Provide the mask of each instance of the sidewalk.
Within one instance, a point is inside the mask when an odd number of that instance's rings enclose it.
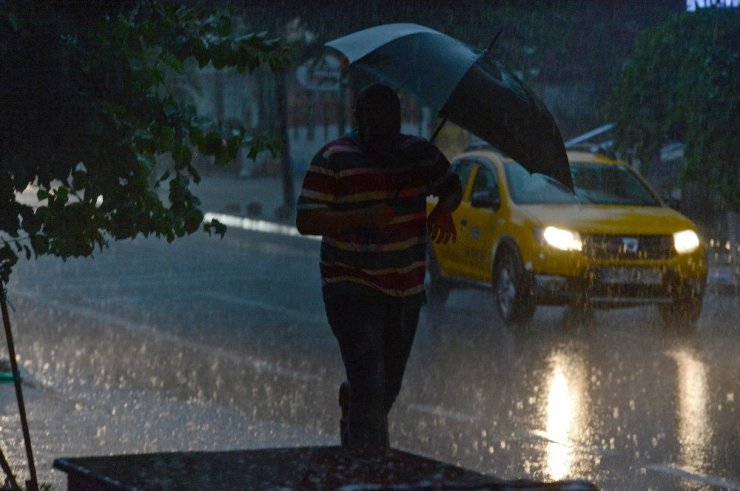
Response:
[[[293,207],[287,208],[285,206],[283,178],[279,176],[241,178],[221,176],[205,176],[199,184],[192,187],[194,194],[202,200],[202,210],[206,212],[230,214],[243,217],[258,218],[264,220],[292,224],[295,216],[295,204],[301,188],[302,178],[297,176],[293,178]]]
[[[214,452],[235,449],[255,450],[265,447],[325,446],[335,444],[338,438],[282,423],[261,420],[234,409],[217,407],[206,402],[179,400],[164,393],[119,387],[95,387],[90,384],[74,384],[68,387],[37,379],[20,366],[25,403],[39,483],[49,485],[51,490],[80,489],[66,486],[67,475],[52,467],[54,460],[63,457],[118,455],[158,452]],[[15,392],[12,384],[2,384],[0,390],[0,447],[20,485],[28,478],[29,474]],[[6,478],[0,469],[0,482]],[[14,325],[14,331],[20,329],[22,325]]]

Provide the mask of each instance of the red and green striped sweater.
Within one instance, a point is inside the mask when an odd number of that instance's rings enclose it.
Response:
[[[426,199],[438,183],[446,179],[451,171],[448,161],[440,151],[427,141],[413,136],[400,135],[394,158],[384,162],[363,152],[355,134],[349,134],[325,145],[312,160],[305,176],[297,205],[299,209],[327,208],[336,211],[353,211],[386,202],[394,207],[395,217],[387,226],[380,228],[360,227],[342,230],[339,234],[322,237],[320,270],[324,285],[347,283],[362,285],[391,297],[407,300],[424,300],[425,251],[427,238],[426,223]]]

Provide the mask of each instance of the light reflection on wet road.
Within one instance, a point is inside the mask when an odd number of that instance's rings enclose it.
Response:
[[[43,390],[39,398],[52,394],[72,405],[70,411],[37,411],[36,447],[41,459],[95,453],[336,443],[338,420],[336,390],[342,378],[340,356],[324,320],[319,288],[317,242],[232,230],[223,241],[196,235],[173,245],[153,240],[118,243],[94,260],[61,262],[44,259],[19,266],[10,285],[9,297],[15,306],[14,325],[23,366]],[[737,298],[708,296],[697,334],[679,334],[663,328],[658,311],[650,307],[596,312],[592,318],[576,317],[563,308],[540,308],[528,328],[511,330],[500,325],[487,292],[453,292],[444,312],[424,311],[402,392],[391,416],[393,446],[503,477],[543,479],[588,478],[606,489],[703,489],[718,485],[740,490],[740,425],[735,400],[740,392],[740,330],[736,325],[740,304]],[[69,431],[58,430],[53,443],[45,442],[39,420],[46,416],[45,429],[67,417]],[[5,398],[2,438],[11,438],[13,405]],[[21,447],[5,452],[22,464]]]

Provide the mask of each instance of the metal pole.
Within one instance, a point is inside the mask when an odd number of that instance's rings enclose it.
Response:
[[[13,474],[9,464],[2,450],[0,450],[0,464],[13,490],[21,490]]]
[[[30,480],[26,482],[28,491],[38,491],[38,483],[30,436],[22,390],[20,374],[18,369],[7,305],[6,300],[6,291],[3,285],[0,291],[0,303],[5,331],[9,355],[15,386],[17,400],[23,433],[30,474]]]
[[[279,115],[279,132],[284,148],[284,153],[281,167],[282,171],[283,189],[283,204],[292,212],[295,205],[295,197],[292,172],[290,156],[290,147],[287,116],[288,108],[286,80],[287,76],[284,70],[276,73],[276,96]]]

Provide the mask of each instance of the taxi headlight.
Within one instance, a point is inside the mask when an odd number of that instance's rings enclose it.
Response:
[[[542,233],[542,237],[547,244],[557,249],[567,251],[582,251],[582,243],[580,235],[578,232],[567,230],[552,226],[547,226]]]
[[[674,246],[677,253],[681,254],[690,253],[696,250],[700,244],[700,240],[697,234],[692,230],[684,230],[673,234]]]

